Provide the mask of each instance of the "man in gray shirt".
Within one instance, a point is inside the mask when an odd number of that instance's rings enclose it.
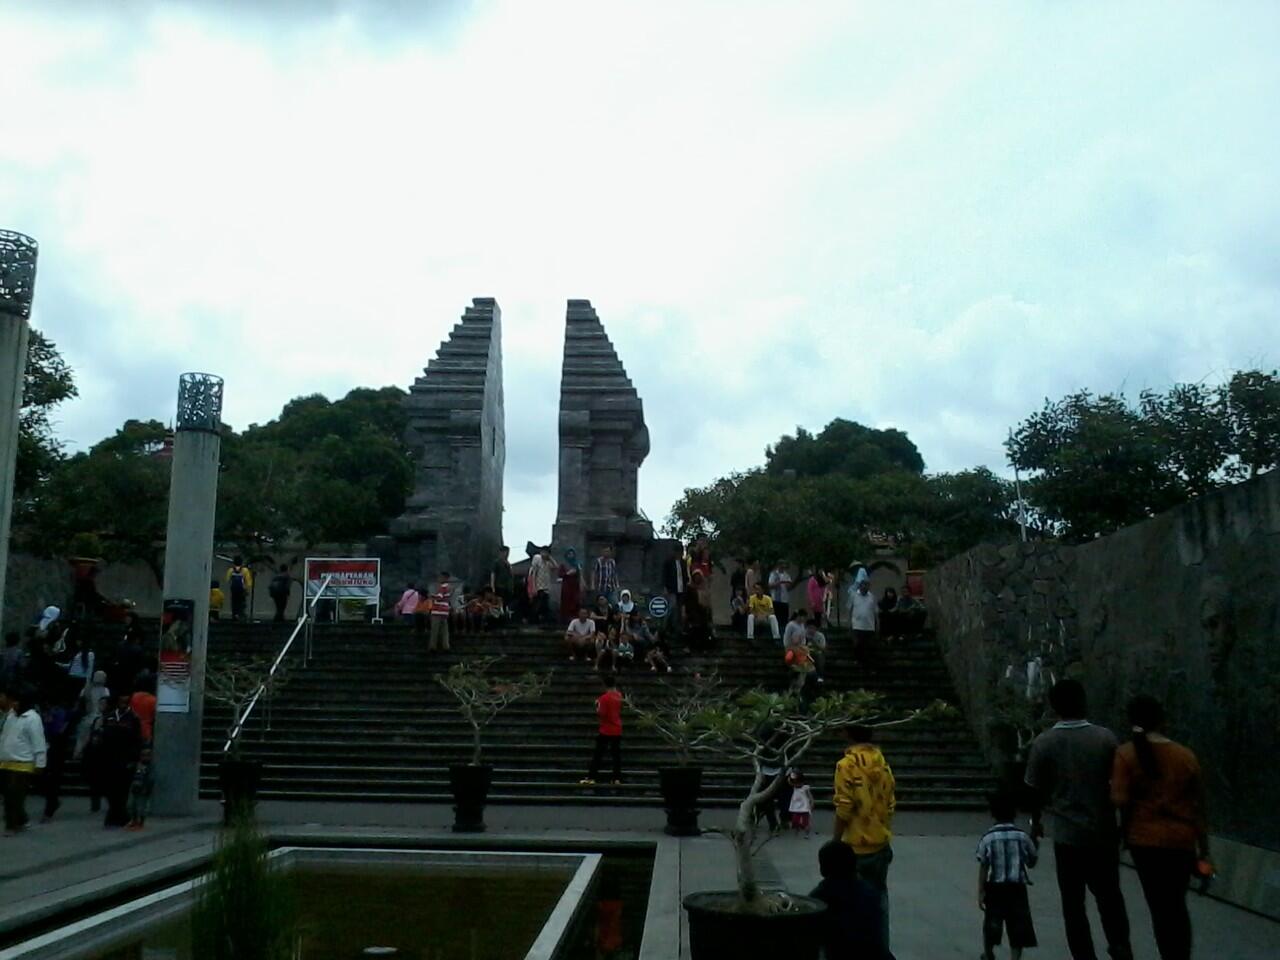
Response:
[[[1031,836],[1038,840],[1044,833],[1039,808],[1045,809],[1054,844],[1054,856],[1067,940],[1073,960],[1097,960],[1085,905],[1086,888],[1093,893],[1112,960],[1132,960],[1127,913],[1119,884],[1119,839],[1115,810],[1110,799],[1110,778],[1117,739],[1111,731],[1088,722],[1085,718],[1087,708],[1084,688],[1078,681],[1069,679],[1058,682],[1049,693],[1050,706],[1060,719],[1054,727],[1038,736],[1030,749],[1025,780],[1035,799]]]

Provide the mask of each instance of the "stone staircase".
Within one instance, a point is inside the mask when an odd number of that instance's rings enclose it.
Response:
[[[485,731],[485,760],[495,766],[492,803],[660,805],[656,769],[674,762],[672,752],[653,734],[628,723],[623,743],[624,786],[579,787],[591,755],[595,730],[593,701],[602,688],[595,670],[562,656],[558,633],[527,630],[455,638],[451,653],[428,655],[411,630],[400,625],[321,625],[316,626],[313,663],[302,668],[299,641],[289,681],[272,699],[269,731],[262,705],[241,736],[245,755],[264,762],[262,797],[269,799],[412,802],[450,802],[447,766],[470,758],[470,731],[453,706],[452,697],[431,678],[462,657],[502,653],[498,674],[555,668],[552,684],[542,699],[514,704]],[[964,718],[887,730],[879,739],[897,778],[899,806],[905,809],[967,809],[979,807],[992,782],[989,769]],[[848,639],[833,635],[827,666],[827,687],[841,690],[862,687],[882,693],[889,708],[903,709],[953,697],[949,679],[930,636],[900,642],[884,650],[875,667],[857,668],[846,653]],[[670,678],[640,668],[621,675],[620,688],[641,701],[658,701],[665,685],[692,673],[717,671],[730,687],[764,686],[781,690],[787,681],[778,648],[724,634],[713,655],[676,655]],[[210,658],[275,655],[288,633],[281,626],[215,624],[210,639]],[[748,787],[750,770],[715,757],[704,763],[704,806],[736,806]],[[203,796],[217,797],[217,769],[229,716],[228,708],[207,704],[201,784]],[[836,737],[814,746],[804,764],[820,803],[829,802],[831,771],[843,748]]]

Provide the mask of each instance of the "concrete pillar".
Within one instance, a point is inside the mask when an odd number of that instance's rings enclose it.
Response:
[[[23,234],[0,229],[0,614],[4,608],[5,585],[10,542],[10,528],[19,433],[19,417],[23,397],[29,330],[28,325],[36,270],[37,243]]]
[[[153,759],[155,772],[154,813],[179,817],[192,813],[198,798],[202,733],[204,679],[209,617],[209,598],[220,447],[222,379],[208,374],[186,373],[180,379],[172,469],[164,571],[164,601]]]

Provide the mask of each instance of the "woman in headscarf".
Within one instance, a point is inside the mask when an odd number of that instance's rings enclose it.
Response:
[[[50,626],[59,619],[61,611],[59,607],[51,605],[46,607],[39,617],[37,628],[38,633],[42,636],[46,634]]]
[[[562,563],[559,568],[559,576],[561,587],[559,614],[562,625],[566,626],[576,616],[581,604],[581,571],[575,549],[571,547],[565,550]]]
[[[622,614],[624,619],[624,623],[629,619],[636,606],[632,598],[632,592],[628,589],[623,589],[620,594],[619,602],[617,606],[618,612]]]

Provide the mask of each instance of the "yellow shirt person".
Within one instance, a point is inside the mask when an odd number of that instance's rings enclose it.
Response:
[[[757,593],[749,597],[748,602],[748,611],[750,615],[767,619],[774,611],[773,601],[767,594]]]
[[[892,839],[891,825],[896,806],[895,781],[893,774],[881,751],[869,742],[855,742],[850,745],[836,767],[834,785],[834,800],[840,839],[851,846],[858,855],[868,855],[884,849]]]

